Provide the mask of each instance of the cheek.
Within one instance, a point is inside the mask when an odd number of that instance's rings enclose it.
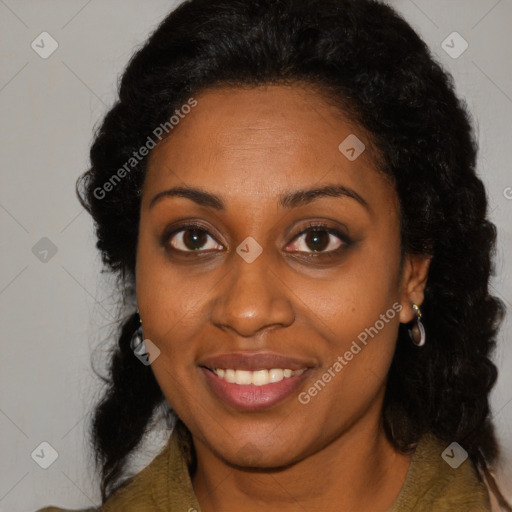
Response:
[[[380,339],[394,341],[399,321],[396,309],[400,307],[399,303],[401,295],[399,281],[400,249],[398,244],[386,243],[385,239],[380,242],[369,239],[364,246],[354,251],[342,266],[331,274],[329,278],[321,281],[305,280],[300,281],[296,293],[303,298],[309,310],[321,320],[318,324],[326,338],[330,340],[332,348],[338,351],[342,349],[353,340],[377,323]]]
[[[298,397],[302,416],[294,416],[294,421],[300,422],[303,428],[311,428],[307,424],[311,418],[319,418],[326,432],[335,431],[342,425],[350,425],[365,413],[384,391],[388,372],[393,357],[399,325],[399,313],[401,306],[398,300],[397,289],[387,274],[371,271],[369,266],[366,272],[353,271],[345,274],[338,280],[331,281],[329,285],[315,291],[314,314],[308,314],[317,327],[317,353],[322,354],[322,367],[317,370]]]
[[[137,300],[143,325],[143,336],[151,341],[159,348],[160,353],[151,366],[159,385],[170,404],[183,414],[197,401],[197,380],[199,371],[195,363],[197,356],[197,342],[205,338],[204,329],[208,322],[208,300],[225,272],[194,266],[179,266],[171,264],[163,249],[159,249],[146,230],[141,228],[137,256],[136,279]]]
[[[144,227],[144,223],[142,218],[137,254],[136,282],[137,299],[141,315],[148,328],[147,332],[157,340],[161,341],[173,338],[174,333],[196,315],[200,303],[200,299],[214,283],[211,273],[206,271],[199,272],[196,267],[184,265],[177,266],[170,261],[164,249],[154,238],[154,234]]]
[[[198,291],[190,286],[186,286],[186,280],[183,273],[176,272],[165,258],[163,254],[157,247],[142,222],[140,232],[137,254],[136,277],[136,287],[137,301],[143,326],[144,337],[152,341],[160,349],[160,356],[151,364],[157,378],[166,373],[165,382],[173,383],[173,376],[179,379],[177,362],[187,360],[183,357],[187,352],[187,343],[180,344],[179,331],[190,321],[189,317],[194,315],[193,306]]]
[[[325,321],[317,324],[322,333],[322,339],[326,340],[323,361],[324,365],[322,369],[324,372],[336,364],[335,373],[342,376],[339,381],[343,394],[350,393],[363,382],[367,384],[374,380],[378,385],[385,379],[393,354],[398,333],[400,304],[394,291],[384,286],[377,292],[378,284],[374,281],[367,288],[357,279],[345,279],[342,288],[337,291],[333,290],[326,297],[324,309],[317,309],[317,312]]]
[[[336,400],[341,396],[349,402],[353,400],[364,402],[363,397],[372,395],[383,385],[393,356],[399,327],[400,291],[398,283],[400,259],[400,247],[397,239],[395,244],[387,243],[383,238],[365,246],[348,261],[346,265],[329,280],[310,288],[308,305],[311,311],[310,317],[316,322],[323,345],[323,367],[319,377],[329,381],[332,394],[326,392],[326,400],[329,394]]]

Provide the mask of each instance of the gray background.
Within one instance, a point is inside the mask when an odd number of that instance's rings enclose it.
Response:
[[[112,278],[100,274],[101,264],[95,248],[91,220],[78,203],[74,191],[75,179],[88,167],[88,150],[94,129],[115,98],[118,79],[132,52],[177,2],[159,0],[45,1],[0,0],[0,123],[1,165],[0,210],[2,261],[0,272],[1,343],[0,406],[0,512],[32,511],[44,505],[55,504],[71,508],[97,505],[100,499],[84,432],[90,411],[100,388],[89,364],[93,348],[105,345],[115,326],[118,299]],[[500,234],[493,291],[512,306],[512,192],[511,151],[512,76],[510,67],[512,0],[401,0],[391,2],[423,37],[437,57],[454,76],[459,95],[464,96],[473,115],[480,142],[479,169],[488,190],[491,216]],[[511,319],[509,313],[503,326],[495,359],[502,372],[492,395],[493,412],[505,457],[499,478],[511,496],[512,468],[512,368]],[[143,468],[158,452],[168,433],[160,429],[147,443],[133,462],[133,471]],[[48,59],[42,59],[30,46],[44,30],[50,33],[60,46]],[[58,452],[58,457],[48,469],[42,469],[30,455],[45,440]],[[440,45],[455,30],[470,44],[467,50],[455,60]],[[106,360],[106,349],[94,352],[99,369]],[[448,44],[460,50],[460,42],[451,38]],[[49,248],[48,238],[58,252],[41,252]]]

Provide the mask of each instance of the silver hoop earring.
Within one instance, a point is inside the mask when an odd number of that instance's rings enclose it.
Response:
[[[421,320],[422,314],[419,306],[415,302],[412,306],[416,318],[415,323],[408,331],[410,337],[412,341],[416,346],[420,347],[424,345],[426,340],[426,333],[423,324]]]
[[[138,308],[137,310],[137,315],[139,319],[140,326],[135,330],[132,336],[130,343],[130,347],[132,351],[136,351],[141,348],[141,343],[143,347],[143,343],[144,337],[143,339],[142,325],[139,314],[138,313]]]

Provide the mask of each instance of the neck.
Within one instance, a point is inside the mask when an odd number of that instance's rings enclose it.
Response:
[[[216,456],[194,438],[198,462],[197,469],[192,478],[194,490],[204,512],[211,512],[221,510],[242,512],[295,511],[299,508],[305,510],[321,510],[325,512],[351,510],[365,511],[388,510],[398,495],[405,479],[411,456],[399,453],[388,441],[382,427],[379,414],[376,422],[358,422],[312,455],[292,465],[275,470],[249,471],[230,466]]]

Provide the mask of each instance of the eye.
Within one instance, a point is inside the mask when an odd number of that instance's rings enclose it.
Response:
[[[193,252],[199,252],[222,249],[222,245],[218,244],[214,238],[209,234],[207,230],[199,225],[193,224],[189,224],[174,230],[172,233],[164,234],[163,240],[166,245],[170,245],[173,250],[192,253]]]
[[[293,252],[303,252],[315,254],[334,253],[338,252],[346,246],[350,245],[350,241],[346,235],[324,224],[310,224],[307,229],[298,234],[294,240],[298,240],[298,242],[294,242],[292,248]],[[303,249],[305,246],[306,250]]]
[[[347,235],[324,224],[313,224],[313,223],[295,237],[290,252],[306,253],[317,255],[327,254],[332,255],[339,252],[352,243]],[[162,244],[171,250],[183,253],[198,253],[222,250],[223,246],[216,241],[207,229],[198,224],[187,224],[174,229],[170,232],[165,232],[162,238]]]

